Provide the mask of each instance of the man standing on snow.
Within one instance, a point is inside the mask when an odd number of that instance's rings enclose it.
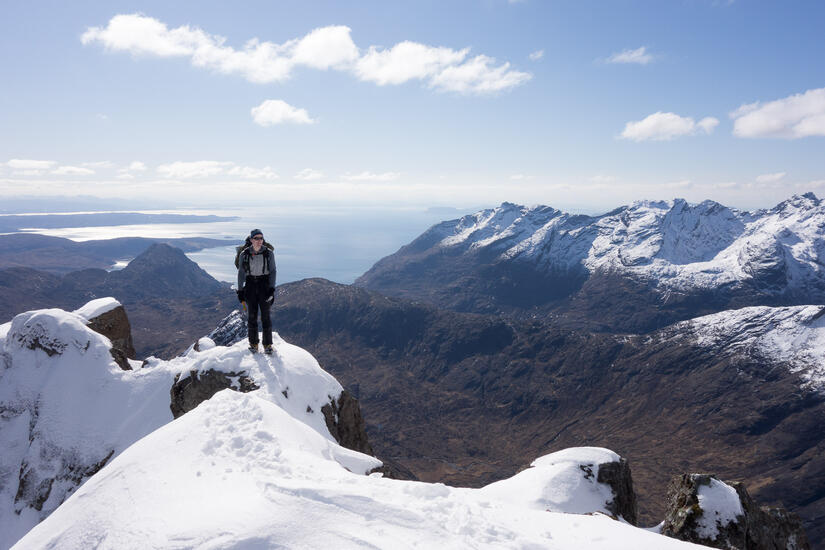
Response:
[[[238,269],[238,298],[241,303],[246,302],[248,309],[248,332],[249,348],[253,353],[258,351],[259,336],[258,329],[258,312],[260,308],[264,350],[268,354],[272,354],[272,330],[270,312],[270,307],[274,300],[274,293],[276,277],[276,268],[273,249],[270,245],[264,242],[263,235],[259,229],[253,229],[250,234],[251,245],[242,250],[239,256]]]

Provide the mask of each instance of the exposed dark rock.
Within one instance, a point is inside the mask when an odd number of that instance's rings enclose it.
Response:
[[[239,310],[235,310],[219,322],[218,326],[207,336],[218,346],[230,346],[237,342],[246,339],[248,334],[248,328],[246,320],[244,316]]]
[[[87,326],[93,330],[109,338],[112,344],[112,348],[110,352],[118,365],[124,370],[131,370],[128,359],[135,359],[135,352],[132,340],[131,327],[125,308],[121,305],[97,317],[93,318],[88,321]]]
[[[662,528],[662,533],[673,538],[725,550],[808,550],[810,546],[799,517],[781,508],[761,507],[754,502],[741,482],[724,483],[733,488],[740,504],[742,513],[733,518],[718,518],[710,515],[709,509],[714,503],[700,503],[699,492],[701,487],[710,487],[713,480],[720,481],[716,476],[709,474],[684,474],[673,479],[669,485],[667,498],[668,508]]]
[[[177,374],[170,390],[171,400],[170,408],[175,419],[192,410],[204,401],[209,399],[219,391],[229,388],[245,393],[260,388],[246,372],[222,372],[211,369],[204,371],[190,371],[189,375],[184,378]],[[233,384],[233,378],[237,378],[237,388]]]
[[[623,518],[632,525],[637,525],[637,508],[636,495],[634,490],[631,472],[628,461],[624,457],[617,462],[599,464],[597,482],[606,484],[611,487],[615,498],[607,504],[607,508],[612,514]]]
[[[327,427],[330,433],[342,446],[373,456],[374,452],[368,440],[363,419],[358,401],[348,391],[343,390],[340,397],[331,399],[330,403],[323,406],[321,410],[324,416]]]

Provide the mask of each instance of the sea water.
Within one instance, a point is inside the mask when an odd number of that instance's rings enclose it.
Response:
[[[184,214],[209,214],[237,218],[227,221],[204,223],[154,224],[48,229],[30,228],[30,232],[63,237],[78,241],[124,237],[178,238],[183,237],[203,237],[232,240],[240,244],[253,228],[260,229],[268,242],[275,246],[278,284],[313,277],[320,277],[349,285],[381,258],[394,252],[440,221],[457,217],[462,212],[409,207],[276,206],[268,207],[255,207],[214,210],[172,210],[164,212]],[[235,283],[238,276],[234,264],[235,246],[223,246],[186,254],[217,280]],[[113,269],[122,268],[132,258],[119,258]]]

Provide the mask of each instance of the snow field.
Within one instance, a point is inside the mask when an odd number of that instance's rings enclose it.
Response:
[[[462,489],[436,484],[390,480],[361,473],[380,463],[373,458],[340,448],[274,404],[255,395],[223,390],[191,412],[161,428],[130,447],[76,492],[66,503],[19,542],[14,549],[95,546],[102,549],[189,548],[207,549],[228,548],[537,548],[654,549],[686,548],[695,546],[644,531],[601,515],[575,515],[541,511],[514,495],[508,502],[485,493],[484,489]],[[576,450],[570,450],[568,460],[575,461]]]

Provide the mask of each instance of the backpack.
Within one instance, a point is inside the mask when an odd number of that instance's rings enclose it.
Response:
[[[240,256],[243,251],[247,248],[252,246],[251,237],[247,236],[244,243],[236,247],[236,254],[234,262],[236,268],[240,269]],[[274,246],[266,241],[263,241],[263,246],[274,252]],[[268,254],[265,258],[266,264],[265,264],[267,269],[269,268],[268,263]],[[248,272],[249,271],[248,260],[245,266],[245,271]]]

